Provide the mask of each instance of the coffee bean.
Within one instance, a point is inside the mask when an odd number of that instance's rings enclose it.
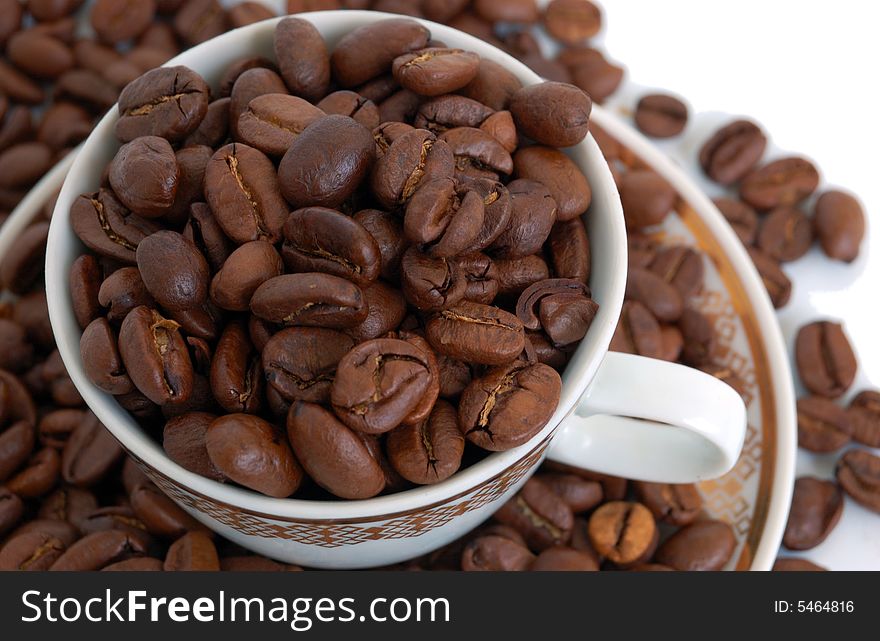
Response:
[[[777,558],[772,568],[772,571],[807,571],[811,572],[822,571],[827,571],[827,569],[806,559],[800,558]]]
[[[51,168],[53,161],[52,150],[45,144],[38,142],[22,142],[8,148],[0,153],[0,187],[16,189],[28,187],[34,183]]]
[[[18,372],[22,371],[30,366],[33,360],[34,350],[33,346],[27,338],[24,328],[17,323],[6,319],[0,319],[0,367],[11,371]]]
[[[460,127],[478,128],[493,114],[494,110],[478,101],[455,94],[450,94],[433,98],[421,104],[415,117],[413,123],[416,128],[427,129],[435,133],[441,133],[449,129]]]
[[[779,207],[796,205],[814,192],[819,182],[819,173],[810,161],[797,157],[788,157],[771,162],[748,173],[742,180],[739,188],[740,196],[746,203],[761,211],[771,210]]]
[[[258,287],[251,299],[250,308],[255,315],[272,323],[300,326],[321,326],[333,328],[354,327],[367,317],[367,309],[362,291],[350,281],[328,274],[316,273],[283,274],[268,280]]]
[[[829,399],[817,396],[809,396],[797,400],[798,445],[810,451],[826,453],[836,451],[848,443],[853,432],[853,423],[845,410]]]
[[[325,95],[330,81],[330,58],[324,41],[317,29],[308,21],[293,17],[287,17],[277,24],[274,34],[274,48],[281,74],[288,88],[293,94],[314,102]]]
[[[533,255],[517,259],[497,259],[493,260],[498,277],[500,295],[518,295],[531,284],[551,277],[545,260],[538,255]]]
[[[355,340],[360,342],[380,337],[396,329],[402,323],[407,311],[406,302],[401,292],[387,285],[381,281],[377,281],[363,292],[368,311],[367,317],[359,324],[349,329],[345,332]]]
[[[815,204],[813,224],[820,244],[825,254],[830,258],[850,263],[857,258],[865,231],[865,216],[861,205],[856,198],[842,191],[830,190],[820,195]]]
[[[288,442],[277,427],[255,416],[247,414],[229,414],[216,419],[207,429],[206,444],[209,457],[215,468],[227,477],[244,486],[270,496],[281,498],[292,495],[302,482],[303,471],[290,449]]]
[[[0,550],[0,570],[35,571],[47,571],[63,553],[66,547],[63,542],[49,533],[34,531],[29,533],[21,534],[10,539]]]
[[[321,108],[317,107],[298,97],[277,93],[268,93],[257,96],[248,102],[245,110],[238,116],[237,127],[238,137],[244,142],[271,156],[283,156],[296,138],[311,124],[325,115]]]
[[[589,282],[591,259],[589,239],[582,221],[578,219],[567,221],[559,221],[555,223],[548,238],[547,247],[555,275],[560,278],[577,280],[585,284]]]
[[[792,550],[806,550],[814,547],[826,539],[839,520],[843,509],[843,494],[833,481],[825,481],[811,477],[801,477],[796,480],[791,508],[783,539],[784,546]]]
[[[35,284],[42,275],[45,256],[45,245],[48,234],[48,222],[34,223],[26,229],[19,235],[15,243],[0,260],[0,284],[5,288],[16,294],[24,294]]]
[[[695,367],[706,365],[713,360],[717,346],[716,333],[712,321],[699,311],[692,309],[685,309],[677,324],[683,337],[682,360],[686,363]]]
[[[190,412],[171,419],[166,423],[163,432],[163,447],[166,453],[172,460],[191,472],[219,481],[223,481],[225,477],[215,468],[208,455],[206,443],[206,435],[209,425],[217,418],[212,414],[201,412]]]
[[[641,504],[648,508],[656,519],[672,525],[681,526],[691,523],[699,516],[703,506],[702,499],[695,484],[678,484],[654,483],[635,481],[633,485],[633,489]]]
[[[650,311],[642,304],[636,301],[626,301],[623,306],[619,321],[610,345],[611,351],[642,355],[652,358],[661,358],[664,351],[663,341],[660,326]]]
[[[541,430],[551,418],[561,391],[561,380],[555,370],[543,364],[531,364],[517,361],[509,365],[500,366],[473,380],[463,391],[459,405],[459,425],[468,440],[490,451],[503,451],[525,443]]]
[[[626,299],[643,303],[658,321],[673,322],[679,319],[683,312],[683,297],[679,290],[662,277],[653,271],[637,268],[629,270],[627,275],[626,294]]]
[[[673,187],[663,178],[650,169],[628,171],[624,176],[620,188],[620,195],[628,228],[633,229],[648,227],[662,223],[670,212],[676,206],[677,195]]]
[[[851,401],[847,412],[850,423],[852,437],[855,441],[871,447],[880,447],[880,392],[872,390],[865,390],[856,395]]]
[[[263,386],[263,374],[260,355],[251,344],[246,328],[242,322],[234,322],[227,325],[219,339],[211,365],[210,376],[211,387],[215,400],[226,412],[233,413],[241,412],[255,414],[261,410]]]
[[[578,281],[566,279],[549,279],[533,284],[524,290],[516,305],[517,316],[526,328],[533,330],[543,329],[555,346],[562,347],[572,344],[584,337],[599,307],[590,297],[589,289]]]
[[[464,439],[458,427],[457,413],[454,407],[445,401],[438,401],[428,419],[417,424],[401,426],[389,433],[386,446],[390,463],[403,477],[412,482],[420,484],[429,484],[444,480],[457,471],[460,465],[464,448]]]
[[[706,175],[713,180],[723,185],[729,185],[741,179],[760,161],[767,144],[767,138],[758,126],[748,120],[737,120],[717,130],[701,149],[699,155],[699,161]]]
[[[224,233],[207,204],[203,203],[193,203],[190,207],[190,216],[183,231],[182,235],[193,243],[208,262],[213,272],[219,272],[226,260],[233,250],[233,246],[230,240]]]
[[[767,291],[771,301],[776,309],[784,307],[790,299],[792,288],[792,283],[780,267],[779,263],[759,250],[752,248],[748,248],[749,255],[752,260]]]
[[[544,27],[553,38],[564,44],[577,44],[596,35],[600,30],[602,22],[601,11],[597,6],[588,0],[553,0],[544,8],[543,19]]]
[[[137,389],[158,406],[168,402],[184,402],[191,396],[193,383],[193,369],[189,354],[176,322],[164,318],[154,309],[142,306],[134,309],[126,317],[121,326],[119,336],[119,349],[126,370]]]
[[[252,295],[262,283],[283,273],[283,266],[281,258],[273,246],[268,242],[260,240],[246,243],[237,248],[226,260],[211,282],[210,291],[212,301],[221,308],[236,311],[248,311]]]
[[[589,481],[572,474],[550,473],[539,474],[540,479],[552,489],[576,514],[590,510],[600,504],[603,498],[603,492],[601,484],[596,481]]]
[[[277,16],[272,10],[258,2],[242,2],[229,9],[228,16],[229,21],[233,28],[238,28]]]
[[[294,452],[311,478],[317,483],[336,496],[349,499],[368,498],[381,492],[385,485],[385,479],[383,471],[364,443],[354,431],[344,424],[332,413],[317,405],[298,401],[292,405],[287,418],[287,432]]]
[[[793,261],[803,256],[809,249],[813,240],[812,222],[799,210],[793,207],[780,207],[770,212],[762,221],[757,237],[757,246],[769,256],[781,262]]]
[[[459,267],[463,273],[467,284],[464,297],[468,301],[488,305],[492,304],[498,292],[498,276],[493,261],[483,253],[473,253],[459,258],[458,263]]]
[[[177,539],[188,531],[204,529],[198,522],[151,483],[145,482],[134,487],[131,491],[129,498],[134,515],[146,526],[148,532],[155,536],[168,539]]]
[[[485,211],[482,196],[451,178],[439,178],[422,182],[407,204],[404,222],[404,233],[410,241],[424,245],[427,253],[433,256],[449,258],[462,253],[474,244],[482,228]]]
[[[45,95],[40,86],[33,80],[4,61],[0,60],[0,90],[11,99],[20,102],[33,105],[43,102]]]
[[[92,27],[101,39],[109,43],[116,43],[132,39],[144,31],[153,20],[156,7],[154,0],[148,0],[143,2],[131,0],[124,2],[118,2],[114,0],[97,0],[91,10],[90,17]]]
[[[177,540],[170,546],[163,565],[164,571],[219,571],[220,567],[218,553],[210,536],[203,531],[194,531],[186,534]]]
[[[667,94],[649,94],[642,97],[637,104],[634,119],[636,125],[641,132],[649,136],[657,138],[668,138],[680,134],[685,128],[688,118],[688,110],[686,105],[679,99]]]
[[[799,376],[805,387],[815,395],[831,398],[835,398],[843,394],[853,382],[858,365],[850,344],[840,324],[828,321],[817,321],[801,327],[797,335],[795,345],[795,355]]]
[[[227,18],[226,13],[218,0],[186,0],[175,14],[173,24],[175,32],[190,46],[199,44],[219,35],[227,29]]]
[[[152,135],[162,137],[172,142],[180,140],[196,130],[206,113],[210,91],[203,78],[188,68],[179,66],[159,68],[149,71],[128,85],[119,96],[118,106],[120,117],[115,126],[116,136],[123,142],[128,142],[140,136]]]
[[[212,148],[216,147],[226,139],[229,127],[229,120],[231,108],[231,98],[225,97],[213,100],[209,103],[204,117],[197,128],[185,138],[183,143],[185,147],[190,146],[204,145]]]
[[[512,97],[509,108],[517,127],[521,133],[541,144],[556,147],[569,147],[582,141],[587,134],[592,103],[589,96],[582,90],[571,85],[557,82],[544,82],[519,89]]]
[[[406,53],[424,48],[427,44],[430,35],[427,29],[417,22],[407,19],[390,19],[356,28],[345,35],[338,41],[331,55],[331,64],[333,75],[342,87],[347,88],[361,84],[385,72],[397,57]]]
[[[24,514],[24,504],[20,498],[6,487],[0,486],[0,536],[4,535],[16,525]]]
[[[520,491],[514,497],[507,501],[495,515],[496,520],[513,528],[523,536],[530,548],[538,552],[557,545],[568,543],[571,537],[574,519],[571,509],[539,478],[533,477],[527,481]]]
[[[116,323],[121,322],[131,310],[140,305],[155,306],[155,301],[147,289],[141,277],[140,271],[135,267],[123,267],[110,274],[101,284],[98,294],[98,301],[101,306],[109,309],[107,313],[107,320]]]
[[[207,299],[208,293],[209,268],[205,259],[194,245],[180,234],[165,229],[149,236],[139,243],[137,250],[138,268],[145,286],[155,300],[166,309],[172,311],[193,310],[203,305]]]
[[[556,59],[569,70],[572,83],[584,90],[596,102],[601,103],[618,89],[624,75],[624,68],[608,61],[600,51],[587,47],[580,47],[563,50]]]
[[[612,501],[602,505],[593,512],[589,520],[588,532],[590,541],[597,553],[617,565],[624,567],[643,562],[650,558],[656,548],[659,535],[653,515],[643,504],[633,502]]]
[[[478,15],[487,20],[493,22],[497,21],[523,23],[535,23],[539,17],[537,3],[533,0],[475,0],[474,9]]]
[[[416,409],[434,379],[429,368],[428,357],[424,351],[408,342],[397,339],[374,339],[360,344],[347,353],[338,364],[335,378],[331,386],[331,402],[338,417],[352,429],[369,434],[386,433],[401,423]]]
[[[677,289],[683,298],[697,295],[702,289],[704,277],[704,265],[702,255],[696,251],[683,245],[676,245],[665,248],[656,254],[650,265],[650,270]]]
[[[446,141],[437,139],[430,131],[416,129],[405,133],[395,140],[383,155],[378,159],[372,173],[371,184],[374,194],[383,206],[392,209],[404,204],[411,198],[421,184],[432,179],[451,178],[453,174],[454,162],[452,151]]]
[[[837,482],[844,491],[854,500],[867,509],[880,513],[880,458],[865,450],[854,449],[846,452],[837,464],[836,473]]]
[[[82,571],[97,570],[105,566],[130,557],[142,555],[146,552],[143,542],[139,538],[118,530],[107,530],[93,533],[86,536],[69,546],[55,561],[48,569],[52,571]]]
[[[4,46],[9,37],[21,28],[22,19],[24,11],[24,5],[18,0],[4,0],[0,5],[0,46]],[[40,18],[40,12],[38,8],[35,14],[33,7],[29,7],[29,11],[38,19],[52,19],[52,17]],[[32,1],[28,4],[32,5],[36,4]],[[40,4],[38,0],[37,4]]]
[[[126,371],[119,352],[117,334],[108,322],[106,318],[100,317],[91,322],[83,332],[80,341],[80,351],[84,369],[90,381],[102,390],[108,393],[117,395],[130,393],[135,388]]]
[[[505,67],[493,61],[486,59],[481,59],[476,76],[470,83],[458,92],[462,95],[495,110],[503,110],[508,108],[512,96],[522,85],[516,76]]]
[[[500,309],[467,301],[463,301],[440,312],[427,323],[426,336],[431,345],[439,352],[456,359],[490,365],[498,365],[512,361],[522,351],[524,344],[523,324],[514,316]]]
[[[41,33],[33,29],[29,29],[12,35],[7,42],[6,51],[10,61],[23,71],[31,75],[41,78],[55,78],[73,67],[75,63],[73,54],[69,47],[58,39]]]
[[[441,48],[426,48],[405,53],[395,58],[392,64],[392,73],[400,85],[420,95],[435,96],[453,92],[463,87],[472,81],[478,70],[480,58],[477,54],[459,49]]]
[[[462,553],[461,562],[461,569],[465,571],[525,571],[533,564],[535,557],[526,546],[503,536],[493,535],[477,537],[466,544]]]
[[[728,222],[733,228],[740,240],[746,245],[752,245],[756,241],[759,223],[756,212],[749,206],[741,201],[730,198],[723,197],[714,199],[713,203],[719,210]]]
[[[16,421],[0,433],[0,482],[4,482],[14,474],[19,467],[27,461],[35,442],[35,425],[26,421]]]
[[[79,487],[89,487],[101,481],[122,456],[122,448],[95,416],[89,413],[85,419],[73,432],[63,448],[61,464],[61,473],[65,481]]]
[[[731,558],[736,546],[736,540],[732,529],[727,523],[716,520],[700,520],[686,526],[674,534],[661,545],[654,557],[655,561],[679,571],[715,571],[723,569]]]

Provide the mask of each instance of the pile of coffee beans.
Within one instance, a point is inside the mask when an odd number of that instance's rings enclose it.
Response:
[[[0,261],[0,284],[20,297],[0,307],[0,498],[0,568],[39,569],[54,566],[73,569],[298,569],[250,554],[202,530],[139,472],[83,405],[56,352],[46,310],[41,266],[52,202],[47,203],[44,217],[24,233],[11,256]],[[0,223],[47,168],[90,132],[95,119],[116,102],[121,90],[140,75],[184,49],[237,26],[272,17],[272,12],[256,2],[240,2],[225,10],[217,0],[162,0],[154,2],[0,0],[0,183]],[[547,465],[491,523],[441,551],[408,564],[413,568],[650,569],[711,567],[730,554],[730,529],[712,520],[691,522],[701,508],[699,494],[690,486],[643,484]],[[798,194],[809,188],[813,172],[800,161],[783,163],[751,179],[743,195],[736,188],[761,162],[767,140],[760,128],[747,120],[729,124],[707,142],[699,157],[707,175],[732,191],[716,203],[746,245],[777,308],[788,302],[792,285],[780,264],[802,251],[807,235],[831,258],[847,261],[856,258],[864,231],[864,212],[853,196],[835,190],[816,197],[810,226],[786,204],[766,190],[768,176],[779,176]],[[382,10],[441,21],[503,48],[549,80],[575,84],[600,103],[617,90],[625,71],[589,42],[603,27],[603,15],[590,0],[553,0],[540,10],[535,0],[288,0],[287,12],[350,8]],[[665,285],[656,296],[644,285],[658,282],[640,271],[628,286],[628,301],[614,347],[693,363],[737,387],[742,384],[729,370],[712,362],[713,339],[697,316],[686,322],[689,283],[701,280],[692,248],[659,246],[644,226],[661,221],[675,201],[668,186],[651,171],[625,170],[618,161],[625,153],[593,126],[591,130],[620,180],[626,179],[631,265],[659,276]],[[839,357],[817,375],[805,363],[801,375],[812,396],[799,402],[800,446],[832,452],[849,442],[880,447],[880,392],[862,390],[845,409],[835,402],[853,367],[835,329],[818,329],[819,344],[833,345]],[[837,482],[799,479],[785,544],[797,550],[813,546],[832,528],[841,509],[840,489],[877,511],[880,460],[865,449],[846,452],[838,466]],[[224,309],[241,303],[241,272],[255,264],[257,273],[285,268],[261,242],[236,256],[207,204],[162,214],[176,225],[189,215],[187,238],[198,239],[212,275],[208,297],[219,297]],[[71,284],[76,298],[96,302],[79,312],[106,316],[111,332],[137,304],[156,304],[130,258],[102,288],[107,260],[81,259]],[[297,113],[304,127],[315,114],[343,113],[370,127],[377,112],[413,117],[416,99],[393,75],[356,88],[360,97],[342,91],[324,100],[283,88],[312,102],[320,111],[303,107]],[[688,108],[675,96],[656,92],[642,97],[634,114],[635,125],[651,137],[677,136],[687,124]],[[251,60],[230,71],[197,130],[184,139],[183,146],[214,145],[228,128],[234,81],[248,69],[273,66],[266,60]],[[549,277],[555,266],[545,256],[520,259],[498,295],[511,298],[522,284]],[[203,397],[211,397],[208,341],[188,337],[195,385]],[[192,412],[189,425],[169,429],[164,442],[183,461],[191,450],[182,436],[207,428],[214,415]],[[479,74],[473,83],[487,108],[503,113],[513,89],[479,83],[494,74]],[[354,216],[370,233],[386,239],[401,236],[400,222],[375,214]],[[274,137],[259,129],[260,114],[271,117],[273,104],[264,98],[243,134],[265,144]],[[109,374],[106,385],[129,385],[118,352],[98,369]],[[532,31],[539,24],[561,47],[555,59],[544,58]],[[604,533],[623,513],[637,526],[610,546]],[[188,169],[206,162],[199,152],[174,153],[180,169],[178,195]],[[162,426],[153,403],[122,396],[134,413]],[[508,116],[488,114],[480,127],[501,142]],[[201,449],[185,464],[211,478],[221,477]],[[429,429],[445,435],[455,409],[438,401],[439,415]],[[805,559],[779,558],[774,570],[822,570]],[[446,391],[463,388],[472,373],[463,369],[448,371]],[[84,38],[74,29],[78,13],[87,15],[96,35]],[[226,343],[266,328],[238,326]],[[271,383],[264,385],[266,403],[282,402]],[[279,363],[274,383],[280,382],[296,363]],[[644,542],[652,530],[645,507],[664,543]],[[317,367],[337,357],[311,349]],[[541,517],[530,525],[518,518],[527,508]],[[251,366],[231,356],[226,362],[245,372]],[[546,245],[565,237],[556,224]],[[246,408],[253,394],[227,401]],[[380,279],[396,276],[380,260]],[[807,330],[804,345],[816,342],[817,329]],[[379,242],[382,255],[404,251]],[[238,111],[247,111],[249,89],[239,100]],[[686,326],[692,348],[683,352]],[[404,443],[416,430],[399,430]],[[126,21],[113,20],[117,11],[126,11]],[[469,288],[485,286],[468,278]],[[413,466],[428,469],[417,456]],[[320,344],[317,334],[306,346]]]
[[[581,217],[591,204],[590,184],[561,148],[579,144],[587,134],[592,100],[574,85],[550,82],[523,88],[512,74],[472,53],[434,42],[425,26],[405,17],[356,28],[330,49],[307,20],[288,16],[274,30],[275,61],[247,58],[230,65],[215,96],[200,75],[182,66],[149,71],[122,89],[115,133],[121,144],[99,191],[81,195],[71,208],[71,226],[91,252],[78,257],[70,274],[86,372],[99,388],[115,396],[149,430],[161,431],[168,456],[190,470],[276,497],[289,497],[311,482],[337,498],[356,499],[444,480],[480,453],[465,453],[465,441],[484,451],[503,451],[525,443],[546,425],[558,404],[565,361],[586,333],[599,306],[589,297],[589,242]],[[394,92],[382,101],[375,92],[378,85]]]

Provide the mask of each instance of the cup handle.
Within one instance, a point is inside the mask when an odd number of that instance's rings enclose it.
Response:
[[[731,469],[739,457],[746,431],[746,409],[741,397],[730,386],[701,371],[664,361],[610,351],[574,412],[562,424],[547,455],[550,460],[607,474],[652,482],[687,483],[721,476]]]

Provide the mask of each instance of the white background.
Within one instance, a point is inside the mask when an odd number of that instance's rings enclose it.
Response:
[[[821,317],[842,319],[860,357],[861,371],[851,394],[865,387],[880,387],[880,148],[880,94],[877,69],[880,62],[880,38],[877,34],[878,4],[870,1],[840,0],[831,3],[812,0],[740,0],[728,3],[692,0],[608,0],[602,3],[606,20],[604,44],[610,57],[625,63],[632,81],[682,94],[696,112],[720,111],[750,116],[766,128],[776,146],[813,158],[826,181],[857,193],[868,215],[869,230],[862,257],[852,265],[830,262],[814,249],[805,258],[784,267],[796,284],[792,301],[778,316],[790,348],[799,325]],[[880,569],[880,518],[847,499],[841,523],[823,544],[802,555],[833,569]],[[831,478],[838,454],[818,456],[799,451],[798,474]],[[795,376],[798,393],[803,393]]]

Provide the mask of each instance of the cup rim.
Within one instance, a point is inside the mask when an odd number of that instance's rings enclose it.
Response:
[[[598,170],[586,172],[594,195],[603,194],[613,208],[606,213],[611,243],[615,248],[606,296],[585,340],[577,350],[587,352],[587,363],[580,378],[570,384],[577,390],[560,404],[547,424],[526,443],[510,450],[494,453],[438,483],[362,500],[314,500],[265,496],[247,488],[217,482],[187,470],[170,459],[156,440],[145,433],[127,412],[118,406],[112,396],[97,389],[84,374],[79,351],[79,326],[74,322],[67,282],[67,271],[58,266],[62,242],[74,234],[69,222],[69,207],[77,196],[71,180],[110,139],[118,144],[112,136],[112,126],[119,117],[115,104],[97,124],[90,135],[78,148],[53,212],[47,247],[46,282],[49,311],[58,349],[72,380],[88,406],[129,453],[156,472],[190,492],[247,512],[278,520],[315,521],[345,521],[382,518],[439,504],[470,493],[529,455],[551,437],[564,420],[575,408],[599,367],[610,344],[623,302],[627,263],[627,244],[623,212],[614,180],[592,135],[572,148],[582,148]],[[469,50],[506,67],[526,85],[544,82],[541,77],[515,58],[478,38],[444,25],[418,18],[409,18],[426,25],[434,37]],[[280,16],[230,31],[186,51],[166,62],[163,66],[183,65],[198,68],[192,62],[237,39],[246,47],[288,16]],[[403,16],[381,12],[349,10],[311,12],[295,16],[313,23],[322,32],[339,20],[349,25],[349,31],[366,24]],[[594,113],[602,111],[594,104]]]

